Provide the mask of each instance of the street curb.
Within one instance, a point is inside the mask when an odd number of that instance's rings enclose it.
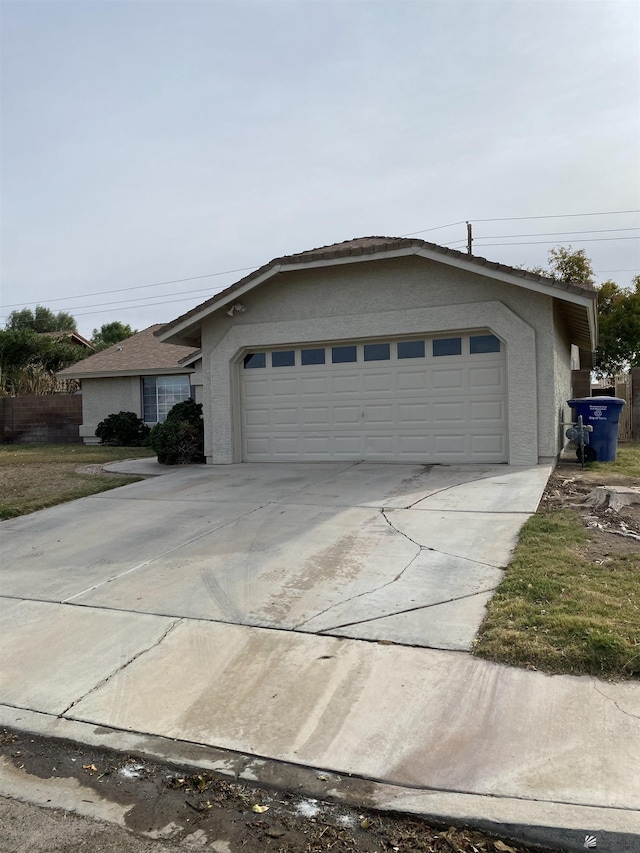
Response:
[[[596,838],[596,850],[602,853],[636,853],[640,848],[640,810],[600,807],[402,787],[374,780],[336,774],[329,769],[307,767],[190,742],[103,727],[0,704],[0,726],[42,737],[63,740],[140,756],[159,763],[210,771],[225,777],[270,788],[294,790],[299,794],[330,802],[400,814],[417,816],[435,824],[465,826],[479,829],[497,836],[559,852],[574,853],[588,849],[586,840],[589,835]]]

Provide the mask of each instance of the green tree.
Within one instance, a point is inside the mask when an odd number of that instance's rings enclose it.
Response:
[[[601,378],[625,371],[632,366],[640,366],[640,275],[635,275],[631,288],[620,288],[615,282],[608,280],[597,289],[598,295],[599,344],[596,351],[595,372]]]
[[[57,388],[56,372],[86,356],[83,349],[48,336],[39,334],[32,329],[10,329],[0,330],[0,394],[15,395],[29,393],[46,393]]]
[[[36,332],[69,331],[76,331],[76,322],[71,314],[61,311],[56,314],[46,306],[37,305],[35,310],[27,308],[12,311],[7,321],[6,328],[14,331],[31,329]]]
[[[631,288],[620,287],[613,281],[609,280],[596,287],[599,334],[599,342],[596,352],[594,372],[601,379],[640,365],[640,275],[635,275]],[[592,283],[594,276],[591,260],[587,256],[585,250],[559,246],[550,250],[548,255],[549,267],[532,269],[531,271],[570,283]]]
[[[92,334],[91,341],[96,351],[100,351],[128,338],[137,333],[137,330],[132,329],[129,324],[124,324],[118,320],[113,322],[104,324],[98,329],[94,329]]]
[[[565,247],[558,246],[550,250],[548,254],[549,268],[546,274],[553,278],[570,283],[592,283],[594,279],[594,274],[591,262],[583,249],[573,250],[571,246]]]

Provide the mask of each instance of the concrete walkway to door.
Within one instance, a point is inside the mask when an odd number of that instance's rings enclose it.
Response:
[[[570,825],[640,832],[640,695],[636,684],[611,685],[589,678],[553,677],[494,665],[466,654],[524,520],[536,510],[550,467],[327,464],[196,466],[3,523],[3,562],[0,577],[0,605],[3,624],[0,682],[0,724],[158,754],[177,744],[204,766],[225,764],[213,748],[245,756],[243,772],[259,776],[268,758],[372,781],[374,804],[461,819],[510,820]]]

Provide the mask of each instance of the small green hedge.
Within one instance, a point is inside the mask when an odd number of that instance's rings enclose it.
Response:
[[[113,446],[138,447],[149,445],[150,428],[132,412],[121,411],[116,414],[112,414],[98,424],[95,435],[100,439],[102,444]]]
[[[151,431],[150,438],[151,447],[157,454],[158,462],[168,465],[198,463],[204,463],[204,428],[202,416],[202,404],[196,404],[191,398],[175,405],[169,412],[165,421],[155,425]]]

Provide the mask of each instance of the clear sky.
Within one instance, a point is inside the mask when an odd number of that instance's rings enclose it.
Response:
[[[401,0],[263,0],[223,2],[182,0],[3,0],[2,5],[2,323],[12,308],[39,303],[75,314],[82,334],[117,319],[139,328],[173,319],[246,273],[240,272],[138,289],[155,283],[259,266],[274,257],[360,236],[417,234],[428,241],[465,248],[467,219],[474,220],[474,253],[509,265],[544,265],[553,244],[586,249],[600,280],[612,277],[624,286],[640,268],[640,213],[603,213],[640,210],[640,5],[634,0],[472,0],[405,2]],[[550,219],[507,220],[575,213],[600,215]]]

